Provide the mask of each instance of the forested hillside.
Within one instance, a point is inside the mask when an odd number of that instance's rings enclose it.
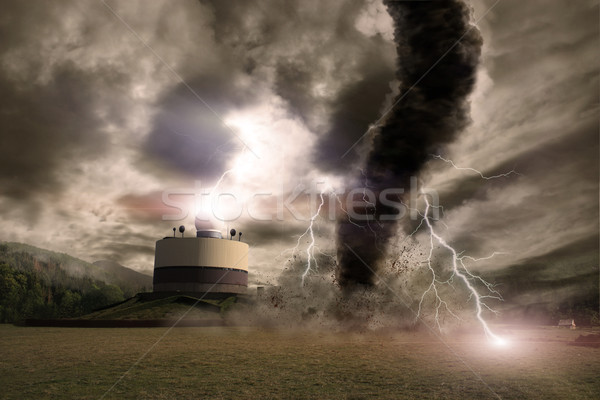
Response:
[[[57,253],[18,243],[0,243],[0,322],[13,322],[28,318],[52,318],[75,317],[123,300],[141,291],[151,290],[151,277],[136,272],[116,264],[108,265],[101,263],[94,265],[62,253]]]

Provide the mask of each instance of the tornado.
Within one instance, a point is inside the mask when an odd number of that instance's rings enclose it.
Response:
[[[389,1],[383,1],[394,22],[394,38],[398,58],[396,76],[400,84],[400,92],[393,101],[394,107],[384,116],[360,175],[350,185],[356,187],[366,187],[376,195],[374,201],[366,201],[352,213],[339,220],[337,226],[337,256],[338,262],[337,279],[342,288],[349,289],[362,285],[373,286],[376,274],[386,256],[389,239],[397,233],[401,211],[384,199],[400,202],[402,194],[381,197],[381,193],[392,188],[408,191],[411,177],[418,175],[430,154],[439,152],[441,148],[454,140],[470,121],[470,105],[467,98],[475,86],[477,66],[480,60],[482,39],[478,30],[471,22],[471,8],[461,1]]]

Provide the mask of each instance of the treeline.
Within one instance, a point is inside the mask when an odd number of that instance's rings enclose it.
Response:
[[[0,263],[5,263],[20,271],[35,272],[38,277],[50,286],[63,287],[80,290],[86,289],[80,285],[87,283],[81,277],[89,277],[97,281],[113,284],[120,287],[126,297],[130,297],[141,291],[147,290],[147,283],[136,282],[135,279],[125,279],[121,278],[105,268],[92,264],[63,253],[58,253],[19,243],[0,243]],[[151,278],[146,277],[150,282]]]
[[[76,317],[117,302],[124,300],[124,294],[119,287],[105,284],[87,277],[66,277],[65,282],[71,286],[53,285],[36,271],[19,270],[5,263],[0,263],[0,323],[11,323],[30,318],[40,318],[44,319]]]

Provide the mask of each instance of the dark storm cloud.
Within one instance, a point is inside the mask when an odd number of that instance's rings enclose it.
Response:
[[[11,79],[6,70],[0,71],[0,90],[3,94],[0,100],[0,125],[3,131],[0,137],[0,181],[3,195],[24,200],[41,193],[56,193],[61,191],[66,183],[60,178],[61,171],[76,171],[78,162],[99,157],[105,149],[105,139],[100,131],[102,121],[97,112],[99,108],[97,87],[107,84],[121,85],[127,78],[122,75],[113,75],[112,71],[107,70],[83,71],[71,62],[66,62],[54,68],[47,82],[21,81],[17,78]]]
[[[598,121],[592,120],[556,139],[506,159],[492,169],[481,172],[486,176],[493,176],[507,173],[513,170],[521,175],[514,174],[493,180],[482,180],[479,175],[468,173],[470,175],[453,182],[450,191],[443,190],[439,192],[440,200],[446,211],[460,206],[466,200],[483,200],[487,198],[490,189],[497,189],[510,190],[510,186],[518,182],[534,184],[543,181],[559,183],[575,190],[581,195],[582,185],[592,190],[598,187],[597,155],[599,150]],[[549,194],[541,192],[537,201],[543,207],[546,203],[545,198]],[[590,208],[597,204],[598,199],[590,198]],[[570,196],[569,191],[565,190],[561,195]],[[448,164],[442,163],[444,168],[451,168]],[[441,163],[441,161],[430,161],[432,162]]]
[[[460,1],[442,2],[388,2],[387,7],[396,25],[395,37],[399,61],[397,77],[402,84],[401,94],[394,100],[398,102],[376,137],[366,163],[365,174],[369,184],[378,193],[387,188],[409,188],[409,177],[417,175],[431,153],[453,140],[456,136],[469,122],[469,105],[467,99],[475,84],[475,74],[482,42],[478,30],[469,23],[470,13],[468,7]],[[338,230],[338,243],[339,281],[342,286],[349,287],[355,284],[372,284],[379,261],[385,256],[384,249],[372,244],[371,229],[384,244],[395,232],[395,221],[373,222],[341,220]],[[375,218],[383,214],[393,214],[395,210],[377,200],[375,204]],[[371,214],[366,206],[366,214]]]
[[[293,111],[307,122],[316,105],[315,101],[310,92],[314,84],[313,69],[312,65],[294,61],[283,60],[277,63],[275,78],[275,90],[278,95],[287,100]]]
[[[360,75],[356,81],[341,90],[338,97],[332,102],[330,127],[327,133],[321,136],[316,146],[315,162],[325,171],[347,172],[348,164],[357,160],[358,155],[354,150],[347,154],[342,162],[341,157],[359,140],[371,124],[379,118],[381,108],[386,95],[390,92],[390,82],[393,76],[393,69],[385,63],[375,61],[377,57],[375,51],[372,55],[366,54],[361,66],[358,70]]]
[[[208,51],[205,37],[198,37],[197,47],[179,68],[184,82],[178,84],[163,94],[155,105],[159,111],[152,121],[152,127],[143,147],[145,153],[140,165],[145,169],[156,159],[194,178],[214,180],[224,172],[230,157],[239,152],[246,145],[224,120],[228,113],[255,103],[259,87],[246,76],[252,72],[254,60],[247,51],[255,45],[256,35],[262,36],[263,25],[248,28],[242,21],[254,14],[256,9],[245,3],[233,3],[226,6],[221,2],[202,2],[203,8],[196,6],[190,12],[210,12],[214,14],[210,25],[212,36],[217,46]],[[167,24],[159,24],[166,33],[170,30]],[[155,173],[160,174],[155,168],[150,167]]]
[[[575,4],[567,0],[559,0],[551,2],[531,1],[521,3],[521,7],[516,7],[510,2],[500,2],[491,13],[492,17],[483,20],[484,26],[489,26],[493,49],[488,67],[496,83],[500,84],[524,82],[520,80],[531,71],[523,64],[526,59],[528,65],[543,71],[549,66],[565,63],[570,64],[573,69],[590,68],[594,69],[597,65],[577,66],[580,60],[596,47],[598,40],[598,3],[594,1],[583,1]],[[583,78],[578,74],[571,74],[566,72],[551,83],[562,84],[566,80]],[[487,9],[493,4],[494,0],[487,0],[480,5]],[[549,93],[554,87],[546,87]]]
[[[298,224],[294,225],[278,223],[275,221],[267,221],[263,222],[255,221],[238,226],[232,222],[231,226],[242,232],[243,232],[242,239],[251,243],[260,243],[261,246],[276,244],[280,246],[286,246],[290,243],[295,243],[299,237],[306,232],[307,227],[303,224]],[[323,236],[322,231],[314,234],[318,238]],[[303,239],[307,240],[310,238],[306,237]]]
[[[247,101],[248,93],[241,89],[237,90],[229,81],[224,81],[218,76],[201,76],[187,80],[185,85],[180,84],[162,98],[157,105],[160,110],[153,122],[153,127],[146,140],[145,149],[152,158],[156,158],[194,177],[208,179],[220,176],[223,172],[230,156],[242,148],[243,144],[224,122],[222,116],[242,105],[242,99]],[[192,91],[201,96],[200,100]]]
[[[39,39],[49,32],[45,30],[49,27],[39,21],[43,21],[53,24],[58,24],[60,19],[59,12],[59,7],[49,7],[46,1],[34,1],[25,3],[23,2],[8,2],[3,5],[3,17],[0,21],[0,37],[4,38],[0,42],[0,53],[5,54],[7,51]],[[42,60],[38,61],[28,60],[35,66],[39,66]]]
[[[79,55],[94,41],[95,24],[69,25],[66,20],[79,12],[76,7],[66,3],[60,4],[35,1],[27,3],[14,2],[3,5],[3,16],[0,20],[0,89],[2,96],[0,103],[0,196],[4,196],[11,205],[11,210],[19,210],[32,223],[49,204],[55,204],[74,178],[83,174],[82,165],[99,160],[108,150],[108,141],[103,130],[107,120],[116,125],[121,124],[126,113],[122,96],[114,97],[113,93],[122,93],[130,82],[130,76],[113,62],[94,63],[90,59],[80,60]]]
[[[599,236],[596,234],[587,238],[566,243],[559,247],[539,256],[524,260],[501,271],[489,274],[486,278],[495,283],[502,294],[506,303],[503,307],[510,308],[514,307],[525,308],[542,304],[547,311],[567,300],[578,302],[592,300],[595,304],[595,309],[598,309],[598,295],[599,291],[598,282],[598,246]]]
[[[200,1],[205,10],[212,13],[210,27],[216,47],[207,57],[220,60],[224,67],[196,72],[204,69],[200,64],[194,68],[194,62],[204,62],[192,57],[182,68],[185,82],[221,116],[245,106],[244,98],[254,102],[259,87],[251,83],[266,84],[289,105],[290,113],[300,118],[319,138],[315,147],[314,162],[316,167],[326,171],[346,172],[348,163],[354,161],[356,154],[352,151],[343,162],[336,161],[365,131],[378,114],[393,79],[393,62],[389,57],[391,45],[378,34],[369,37],[355,29],[355,22],[366,2],[356,1],[332,5],[319,2],[259,2]],[[222,172],[227,155],[238,150],[240,144],[213,114],[190,93],[189,88],[180,85],[164,96],[157,105],[161,110],[155,119],[145,149],[151,157],[157,156],[168,164],[193,176],[214,177]],[[242,86],[237,84],[241,79],[252,84]]]
[[[314,33],[327,41],[318,43],[315,47],[307,48],[303,58],[322,51],[318,47],[332,48],[336,39],[345,40],[345,35],[356,33],[354,25],[358,13],[365,4],[363,0],[356,0],[332,5],[321,1],[290,1],[282,2],[267,0],[262,0],[250,2],[240,2],[233,0],[200,0],[214,11],[213,28],[216,41],[234,49],[241,48],[245,51],[256,49],[262,47],[271,47],[292,38],[298,47],[314,43],[305,43],[314,38]]]
[[[278,60],[275,78],[275,92],[288,102],[292,111],[303,119],[319,137],[312,160],[322,171],[347,172],[349,163],[356,161],[358,155],[352,150],[342,162],[341,157],[365,132],[378,117],[386,96],[391,92],[390,84],[394,77],[394,67],[387,57],[390,52],[390,44],[378,34],[368,37],[357,30],[354,24],[361,6],[360,2],[355,2],[343,9],[334,26],[326,25],[325,29],[330,31],[330,35],[326,41],[316,43],[299,54],[297,58]],[[316,86],[323,81],[323,76],[327,74],[323,60],[328,60],[333,66],[332,85],[342,84],[333,98],[320,98],[314,92]],[[327,110],[327,121],[315,123],[313,117],[322,109]]]

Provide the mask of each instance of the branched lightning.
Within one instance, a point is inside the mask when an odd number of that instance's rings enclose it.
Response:
[[[324,203],[324,193],[322,190],[319,195],[321,201],[315,213],[311,217],[309,221],[309,225],[306,230],[298,239],[296,249],[300,244],[300,239],[308,234],[310,237],[310,241],[308,246],[306,250],[307,260],[307,265],[301,277],[302,281],[302,286],[304,286],[304,282],[306,277],[310,272],[312,268],[311,262],[314,261],[315,269],[318,268],[317,260],[314,255],[315,246],[314,227],[315,222],[320,213],[322,207]]]
[[[502,297],[493,284],[471,271],[467,263],[487,260],[504,253],[495,252],[486,257],[476,258],[459,252],[446,241],[435,229],[430,215],[433,208],[441,209],[443,216],[443,207],[439,205],[432,205],[424,194],[425,210],[421,211],[411,209],[403,203],[405,207],[416,212],[421,218],[418,225],[408,237],[412,237],[425,227],[429,235],[429,250],[424,263],[431,278],[427,287],[420,296],[416,315],[419,319],[423,312],[425,299],[432,295],[434,299],[434,316],[436,324],[441,331],[441,314],[445,312],[457,319],[461,319],[452,309],[451,305],[443,298],[442,287],[446,285],[452,287],[459,283],[465,288],[468,295],[468,301],[475,301],[475,315],[487,338],[496,344],[506,344],[505,340],[493,332],[483,315],[485,310],[497,313],[489,304],[489,300],[503,301]],[[334,257],[322,252],[316,244],[314,228],[325,202],[325,195],[329,194],[339,205],[341,210],[347,214],[339,197],[330,186],[321,190],[318,195],[320,201],[316,210],[310,217],[306,230],[298,237],[295,247],[290,249],[293,255],[300,251],[302,239],[308,236],[308,245],[303,251],[308,259],[301,275],[301,283],[304,287],[306,277],[312,272],[318,269],[318,262],[315,256],[315,251],[333,258]],[[433,255],[435,246],[440,246],[450,253],[451,257],[449,278],[442,278],[434,266]],[[447,162],[457,169],[474,171],[486,180],[518,174],[515,170],[506,173],[493,176],[486,176],[476,169],[458,167],[451,161],[436,155],[437,158]],[[375,206],[367,197],[363,191],[363,201],[368,205]],[[448,229],[446,224],[439,222]],[[349,223],[355,223],[349,218]],[[368,228],[360,224],[363,229]]]
[[[328,191],[324,189],[319,192],[320,202],[315,212],[310,216],[309,223],[306,229],[298,238],[296,244],[293,248],[282,251],[281,255],[288,251],[291,251],[292,258],[298,252],[301,246],[301,240],[308,235],[309,239],[309,243],[305,251],[307,258],[307,264],[301,276],[301,286],[304,287],[305,279],[311,271],[318,269],[318,262],[315,256],[315,249],[319,250],[315,243],[316,243],[314,232],[314,226],[325,202],[324,194]]]
[[[287,251],[291,251],[292,256],[298,252],[301,246],[301,239],[308,236],[309,240],[308,245],[305,251],[307,258],[307,262],[305,267],[301,276],[301,283],[304,287],[305,279],[310,273],[318,268],[318,263],[315,254],[315,249],[321,254],[331,258],[336,261],[335,257],[320,250],[316,244],[314,233],[314,227],[317,220],[325,203],[325,195],[329,195],[331,199],[335,199],[339,206],[339,209],[348,216],[348,222],[364,230],[368,228],[374,236],[375,240],[375,244],[380,252],[384,251],[378,246],[377,239],[377,233],[373,229],[367,220],[367,227],[354,222],[345,208],[340,197],[332,187],[328,185],[318,192],[320,202],[315,212],[309,219],[307,228],[298,238],[295,247],[283,251],[281,255]],[[366,191],[368,187],[368,183],[367,178],[362,169],[359,169],[365,178],[362,196],[363,202],[368,206],[373,207],[374,212],[376,204],[368,199]]]
[[[325,196],[329,195],[331,200],[337,201],[340,210],[349,216],[347,211],[344,207],[342,200],[333,187],[328,185],[318,192],[318,197],[320,201],[315,211],[310,217],[308,221],[308,225],[306,229],[298,238],[295,246],[282,251],[281,256],[285,253],[291,252],[292,257],[300,251],[302,239],[308,236],[308,244],[304,252],[307,258],[306,264],[301,275],[301,284],[303,288],[307,276],[312,272],[318,269],[318,262],[314,252],[317,251],[321,254],[330,258],[335,262],[336,260],[334,255],[328,254],[320,250],[316,244],[315,231],[315,226],[322,209],[325,204]],[[347,221],[362,229],[366,229],[366,227],[356,223],[349,217]],[[365,203],[376,206],[366,198],[366,194],[362,193]]]
[[[498,313],[487,304],[485,300],[503,300],[501,295],[495,288],[494,284],[488,282],[480,276],[471,272],[464,261],[476,262],[490,259],[497,255],[506,253],[495,252],[486,257],[476,258],[463,254],[450,245],[434,228],[430,215],[430,209],[442,207],[438,205],[431,205],[426,195],[424,195],[425,207],[424,213],[413,209],[422,218],[413,232],[408,237],[414,236],[425,225],[429,234],[429,251],[427,257],[424,261],[431,276],[431,279],[427,287],[420,297],[417,314],[417,319],[421,316],[425,299],[429,294],[433,295],[435,307],[434,320],[441,331],[440,314],[444,309],[455,318],[460,319],[450,308],[447,302],[441,297],[440,290],[442,285],[453,285],[455,278],[464,284],[470,300],[475,300],[476,317],[488,339],[497,344],[506,344],[505,340],[493,332],[483,316],[484,309],[496,314]],[[451,254],[451,274],[447,279],[441,280],[432,263],[434,247],[438,244]],[[440,156],[432,156],[450,164],[457,170],[468,170],[476,173],[486,180],[509,176],[513,174],[520,175],[513,170],[507,173],[491,176],[486,176],[481,172],[471,167],[457,167],[453,161],[445,159]],[[475,282],[482,286],[483,293],[475,287]]]
[[[495,179],[503,177],[507,177],[511,175],[522,175],[517,172],[514,169],[506,173],[490,176],[486,176],[478,170],[470,167],[460,167],[456,165],[453,161],[445,158],[439,155],[433,155],[432,153],[431,157],[437,159],[438,159],[451,165],[457,170],[466,170],[474,172],[479,175],[482,179],[489,180]]]
[[[499,253],[496,252],[487,257],[477,259],[469,256],[463,256],[444,240],[435,230],[429,216],[431,206],[426,196],[424,198],[426,206],[424,213],[420,214],[422,218],[420,227],[424,224],[426,225],[430,235],[430,244],[428,256],[426,260],[428,270],[431,274],[431,281],[427,288],[423,293],[420,299],[417,313],[417,317],[421,316],[423,302],[429,293],[433,293],[435,300],[435,320],[440,330],[441,326],[439,320],[440,312],[443,308],[451,315],[458,319],[460,319],[449,307],[446,301],[444,301],[439,292],[439,285],[447,284],[451,285],[456,276],[465,286],[469,295],[469,299],[474,299],[476,308],[476,316],[482,327],[487,337],[497,343],[502,343],[505,341],[492,331],[482,315],[484,308],[495,313],[497,312],[486,304],[485,299],[489,299],[502,300],[500,293],[494,289],[494,285],[486,281],[481,277],[470,272],[465,264],[465,260],[477,261],[491,258]],[[451,269],[452,273],[448,279],[442,281],[438,276],[432,264],[433,252],[436,243],[440,245],[451,253]],[[472,281],[477,281],[485,286],[487,290],[487,294],[480,293],[474,285]]]

